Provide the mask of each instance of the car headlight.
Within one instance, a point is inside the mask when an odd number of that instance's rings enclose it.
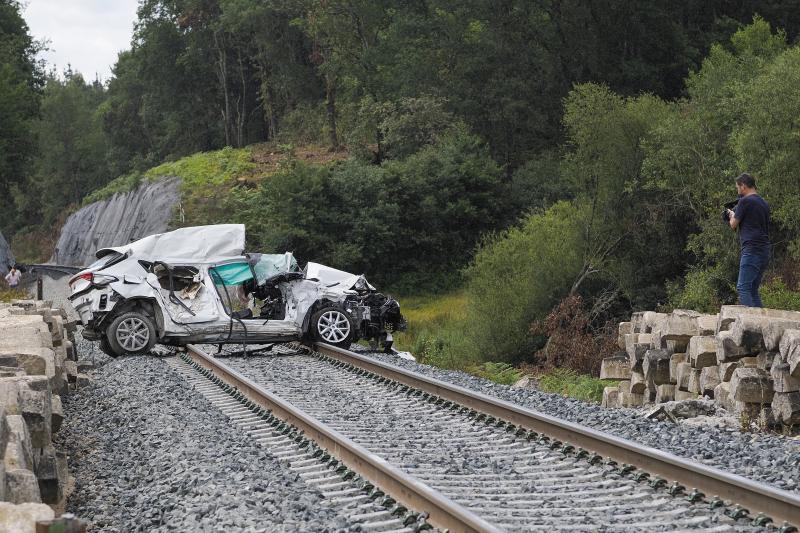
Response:
[[[362,276],[357,279],[353,287],[357,290],[362,291],[363,291],[367,289],[367,283],[364,277]]]

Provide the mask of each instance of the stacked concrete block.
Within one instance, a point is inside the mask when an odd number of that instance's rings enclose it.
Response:
[[[615,357],[604,358],[601,364],[601,370],[600,375],[601,379],[617,381],[619,385],[604,388],[602,406],[618,406],[620,394],[630,394],[630,381],[631,373],[628,355],[624,352],[620,352]]]
[[[66,483],[66,457],[53,446],[53,435],[61,426],[64,414],[60,395],[68,392],[70,383],[77,377],[74,344],[74,324],[66,320],[66,314],[61,310],[52,309],[50,302],[21,300],[6,304],[0,303],[0,451],[2,458],[0,465],[0,500],[14,504],[58,504],[63,498],[63,490]]]
[[[676,310],[671,313],[639,312],[633,314],[630,322],[621,322],[618,332],[618,345],[625,350],[630,372],[623,380],[625,373],[617,374],[618,386],[604,395],[604,406],[634,406],[642,404],[694,399],[703,396],[714,399],[717,404],[735,414],[766,418],[787,425],[800,425],[800,312],[723,305],[718,314],[708,315],[686,310]],[[620,354],[613,359],[614,368],[620,369],[624,362]]]

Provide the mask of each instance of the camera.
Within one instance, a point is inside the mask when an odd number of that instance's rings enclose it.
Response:
[[[724,208],[722,214],[722,218],[724,222],[729,222],[730,216],[728,210],[734,209],[738,205],[739,199],[733,200],[735,201],[728,202],[724,204]]]

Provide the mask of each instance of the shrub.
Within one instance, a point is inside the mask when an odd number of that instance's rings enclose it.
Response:
[[[539,389],[546,392],[551,392],[578,399],[595,402],[599,403],[602,399],[603,389],[607,386],[613,386],[616,382],[608,380],[602,380],[589,376],[580,374],[572,370],[563,368],[554,368],[548,372],[537,376]]]
[[[469,337],[483,360],[498,361],[513,363],[529,359],[537,347],[536,337],[530,330],[531,323],[544,317],[555,304],[566,295],[582,268],[582,239],[580,230],[585,212],[578,203],[559,202],[546,211],[531,214],[519,225],[487,239],[466,271],[467,280],[466,291],[469,301],[463,335]]]
[[[539,360],[547,369],[564,368],[593,376],[599,376],[600,366],[603,358],[611,356],[616,350],[616,337],[609,323],[600,328],[594,327],[584,307],[583,299],[577,295],[570,295],[559,303],[544,320],[535,322],[531,327],[532,333],[545,335],[549,338],[546,345],[539,353]]]
[[[471,367],[467,370],[476,376],[491,380],[497,383],[507,385],[512,385],[523,377],[523,373],[519,370],[506,363],[485,362]]]
[[[800,291],[790,289],[783,281],[780,277],[776,277],[761,286],[759,291],[764,307],[778,309],[800,311]]]

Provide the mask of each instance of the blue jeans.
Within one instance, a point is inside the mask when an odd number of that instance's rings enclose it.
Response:
[[[737,284],[737,290],[739,297],[740,304],[751,307],[763,307],[759,293],[759,287],[761,283],[763,275],[769,262],[770,254],[770,250],[768,247],[759,249],[748,249],[742,250],[740,262],[739,274]]]

